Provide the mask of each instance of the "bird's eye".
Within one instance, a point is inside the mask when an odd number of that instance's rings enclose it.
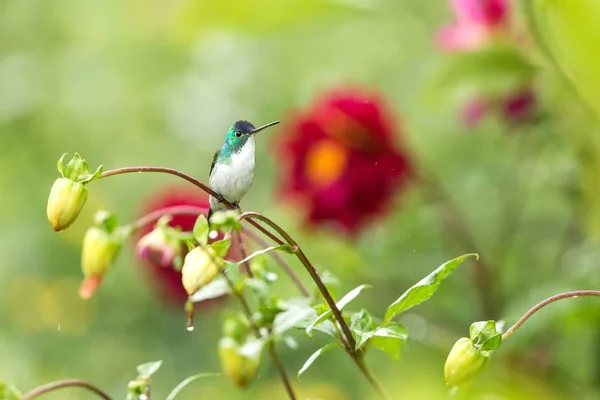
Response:
[[[242,136],[242,132],[238,131],[235,132],[236,137],[238,137],[238,138]]]

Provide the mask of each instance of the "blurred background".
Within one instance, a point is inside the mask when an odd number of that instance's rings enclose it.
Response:
[[[79,299],[81,240],[97,209],[112,209],[124,224],[161,205],[206,201],[202,194],[171,176],[132,174],[93,182],[84,212],[70,230],[54,235],[45,216],[48,192],[57,174],[55,163],[64,152],[83,154],[93,169],[138,165],[160,165],[180,169],[206,182],[212,157],[233,121],[246,118],[258,126],[276,119],[283,123],[257,138],[256,182],[242,203],[243,209],[263,212],[293,233],[319,271],[329,270],[341,280],[341,294],[364,282],[374,285],[351,305],[380,315],[402,292],[445,261],[467,252],[480,253],[480,262],[462,265],[431,300],[398,318],[411,331],[399,363],[373,351],[367,361],[394,399],[447,399],[442,366],[451,346],[476,320],[503,319],[509,325],[538,301],[559,291],[599,288],[600,185],[600,151],[596,119],[535,44],[517,1],[380,0],[78,1],[2,0],[0,8],[0,377],[25,391],[52,380],[74,377],[94,382],[116,398],[124,398],[137,364],[163,359],[163,367],[153,380],[153,398],[163,399],[177,383],[195,373],[220,371],[216,348],[223,309],[238,305],[224,300],[199,305],[194,332],[187,332],[178,278],[136,258],[132,239],[92,300]],[[537,314],[494,355],[493,361],[467,390],[476,399],[600,399],[600,303],[583,298],[556,303]],[[309,355],[326,342],[320,335],[309,341],[300,330],[297,351],[281,345],[282,358],[302,399],[375,399],[374,393],[341,351],[325,355],[298,381],[294,376]],[[179,399],[285,399],[285,393],[267,356],[256,383],[242,393],[221,377],[191,383]],[[94,395],[74,389],[46,395],[48,399],[93,399]],[[278,284],[283,292],[295,290],[283,275]],[[290,262],[308,284],[300,264],[290,256]]]

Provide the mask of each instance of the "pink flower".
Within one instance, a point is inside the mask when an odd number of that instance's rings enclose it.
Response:
[[[453,11],[456,17],[455,24],[441,28],[438,34],[438,44],[441,49],[451,52],[460,51],[469,51],[479,49],[495,36],[507,30],[509,22],[509,0],[450,0]]]

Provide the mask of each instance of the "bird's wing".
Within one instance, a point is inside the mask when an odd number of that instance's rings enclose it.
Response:
[[[213,157],[213,158],[210,169],[209,174],[209,178],[211,174],[212,176],[212,172],[219,156],[221,152],[221,149],[220,149],[216,151]]]

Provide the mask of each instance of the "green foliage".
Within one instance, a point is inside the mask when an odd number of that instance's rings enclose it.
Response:
[[[311,365],[325,352],[334,348],[339,347],[339,343],[331,343],[322,347],[315,352],[309,357],[301,368],[298,372],[298,379],[305,372],[306,372]]]
[[[221,277],[218,277],[194,293],[190,298],[192,302],[199,302],[220,297],[231,293],[231,290],[225,278]]]
[[[439,267],[405,292],[393,303],[387,309],[384,318],[384,322],[389,322],[397,315],[429,299],[437,290],[442,281],[460,265],[466,258],[474,256],[479,257],[475,254],[466,254],[449,261]]]
[[[22,395],[14,386],[3,381],[0,381],[0,400],[20,400]]]
[[[490,320],[488,321],[481,321],[473,323],[470,327],[470,338],[474,347],[482,351],[488,351],[495,350],[502,344],[502,333],[496,328],[496,321]]]
[[[202,246],[207,246],[208,242],[209,237],[208,237],[210,229],[206,216],[200,215],[197,219],[194,226],[193,231],[193,235],[196,241]]]
[[[159,370],[162,365],[162,360],[157,361],[149,362],[140,365],[137,367],[138,379],[148,379]]]
[[[256,257],[266,254],[273,251],[279,251],[284,252],[289,254],[293,253],[292,247],[288,244],[279,245],[268,247],[264,249],[258,250],[254,252],[245,258],[239,261],[238,264],[242,264],[248,262],[252,260]]]
[[[165,400],[175,400],[176,396],[188,385],[194,381],[198,379],[212,377],[218,377],[222,376],[218,373],[199,373],[189,377],[184,380],[173,389],[169,394]]]

